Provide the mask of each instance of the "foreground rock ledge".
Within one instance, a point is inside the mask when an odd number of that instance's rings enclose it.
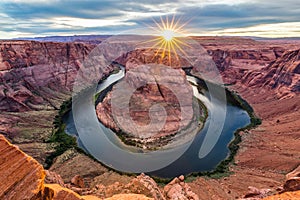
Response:
[[[15,146],[11,144],[7,141],[3,135],[0,135],[0,168],[1,172],[0,177],[0,199],[11,200],[27,199],[34,200],[46,199],[49,200],[62,200],[60,199],[69,200],[100,200],[100,198],[91,195],[85,196],[81,196],[69,189],[63,187],[57,184],[44,184],[45,172],[42,166],[35,160],[21,151]],[[148,198],[143,195],[135,194],[129,194],[125,195],[120,195],[107,199],[112,200],[116,199],[120,200],[122,199],[127,200],[132,199],[149,200],[152,198]]]
[[[8,142],[3,135],[0,135],[0,172],[0,199],[37,199],[41,196],[41,192],[44,188],[43,183],[45,177],[45,173],[42,166],[36,161],[22,152],[16,147]]]

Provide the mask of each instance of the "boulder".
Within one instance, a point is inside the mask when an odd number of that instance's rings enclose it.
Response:
[[[58,184],[64,187],[65,185],[64,181],[60,175],[52,171],[46,170],[45,169],[46,174],[45,181],[45,183],[50,184]]]
[[[199,200],[199,199],[198,195],[193,192],[188,184],[184,182],[184,176],[180,175],[179,178],[175,178],[168,184],[164,187],[164,191],[167,198],[167,200]]]
[[[79,175],[74,176],[71,180],[71,183],[75,186],[81,188],[85,188],[85,184],[83,178]]]
[[[299,165],[296,169],[286,175],[286,179],[285,183],[283,187],[284,191],[295,191],[300,190],[300,167]]]

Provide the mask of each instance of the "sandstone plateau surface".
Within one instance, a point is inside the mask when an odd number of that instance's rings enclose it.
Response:
[[[161,192],[166,199],[172,199],[172,190],[187,197],[190,190],[194,193],[193,198],[206,199],[233,199],[244,197],[249,191],[249,186],[271,191],[266,195],[277,193],[286,182],[285,174],[290,172],[300,165],[300,140],[299,50],[299,41],[255,41],[250,39],[234,38],[202,37],[194,37],[206,50],[220,70],[224,81],[229,89],[236,91],[253,107],[255,112],[262,120],[262,125],[252,130],[241,132],[242,141],[234,162],[230,167],[230,175],[216,179],[198,177],[185,184],[178,182],[172,183],[176,189],[156,187],[146,178],[122,175],[110,171],[97,162],[73,149],[67,151],[55,159],[50,171],[57,174],[52,178],[52,182],[63,185],[52,185],[48,193],[62,197],[66,196],[75,199],[79,196],[70,190],[84,195],[95,195],[99,198],[123,198],[111,196],[123,193],[141,193],[151,198],[158,199]],[[77,72],[84,60],[95,46],[90,44],[77,43],[34,42],[28,41],[1,41],[0,48],[0,131],[8,140],[42,164],[46,164],[44,159],[54,151],[57,144],[47,142],[52,135],[53,121],[54,117],[63,101],[71,97],[71,90]],[[29,199],[35,198],[43,188],[48,188],[43,183],[44,172],[42,167],[35,161],[9,144],[5,139],[1,136],[1,167],[3,174],[11,175],[9,181],[1,181],[0,195],[16,195],[25,192]],[[266,198],[273,199],[298,199],[299,191],[293,191]],[[100,72],[99,79],[114,70],[109,66]],[[298,188],[292,184],[297,183],[298,178],[293,178],[293,181],[287,182],[286,188]],[[8,159],[10,155],[15,155],[15,159]],[[25,164],[27,168],[22,167],[19,162]],[[17,168],[21,173],[15,174]],[[131,183],[138,183],[138,187]]]
[[[181,69],[175,69],[159,64],[136,63],[131,63],[130,65],[126,64],[126,73],[125,78],[116,84],[103,100],[96,107],[97,116],[104,125],[125,135],[126,140],[130,139],[140,144],[145,148],[161,146],[173,140],[175,135],[186,134],[183,129],[188,128],[198,130],[201,126],[200,117],[203,113],[202,107],[196,106],[197,102],[193,98],[193,91],[191,86],[186,79],[185,72]],[[165,110],[160,109],[157,105],[164,108]],[[135,64],[136,68],[131,66]],[[130,107],[127,109],[127,104]]]

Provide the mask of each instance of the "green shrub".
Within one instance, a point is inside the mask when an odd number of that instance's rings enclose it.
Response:
[[[53,123],[54,127],[52,135],[47,142],[50,143],[54,143],[56,144],[55,149],[55,151],[48,156],[46,157],[45,164],[46,164],[45,168],[49,168],[52,164],[55,158],[60,155],[62,154],[69,149],[73,148],[77,148],[77,143],[76,138],[72,136],[65,133],[66,124],[63,121],[63,116],[68,112],[71,110],[72,100],[73,99],[69,99],[69,100],[63,102],[58,113],[54,118],[54,119]]]

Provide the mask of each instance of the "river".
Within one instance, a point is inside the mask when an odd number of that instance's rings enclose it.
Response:
[[[192,83],[195,97],[202,101],[208,110],[208,116],[202,129],[197,133],[193,139],[173,148],[147,152],[144,152],[132,147],[123,144],[113,131],[107,128],[100,123],[96,115],[95,108],[95,93],[99,93],[118,81],[124,76],[124,68],[116,74],[113,74],[99,84],[96,91],[87,91],[73,102],[72,109],[64,118],[67,133],[77,137],[78,145],[102,163],[110,167],[119,171],[137,173],[146,172],[151,175],[166,178],[174,177],[183,174],[188,174],[194,172],[213,170],[217,165],[229,155],[228,145],[234,137],[234,132],[238,129],[247,126],[250,122],[250,118],[247,112],[239,107],[231,104],[230,102],[223,102],[215,95],[210,92],[212,87],[221,87],[215,85],[210,87],[210,91],[198,92],[197,85],[201,82],[193,76],[187,76],[188,81]],[[213,90],[218,91],[218,89]]]

